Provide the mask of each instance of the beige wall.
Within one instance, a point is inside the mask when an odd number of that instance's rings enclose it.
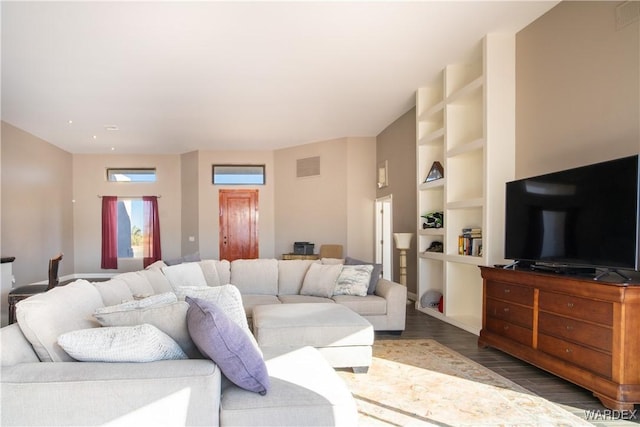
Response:
[[[105,272],[100,268],[101,256],[101,198],[97,196],[110,195],[122,197],[131,196],[160,195],[158,202],[160,220],[162,253],[163,259],[173,259],[181,256],[181,178],[180,155],[98,155],[74,154],[73,159],[74,236],[75,260],[75,273],[96,273]],[[156,167],[157,182],[151,183],[107,182],[106,169],[110,167],[126,168],[131,167]],[[118,271],[132,271],[142,268],[142,259],[130,260],[119,260]]]
[[[276,256],[291,252],[295,241],[308,241],[314,243],[317,252],[322,244],[342,244],[346,255],[373,261],[374,202],[375,196],[375,138],[341,138],[333,140],[303,145],[275,151],[276,213],[275,227],[278,238],[275,248]],[[320,176],[296,178],[296,160],[320,155]]]
[[[74,248],[72,176],[72,156],[47,142],[2,121],[2,174],[1,178],[2,196],[2,221],[1,226],[2,256],[16,256],[12,267],[17,286],[47,279],[48,261],[51,257],[60,252],[65,253],[60,269],[61,276],[74,271]]]
[[[258,222],[259,242],[259,257],[264,258],[274,257],[274,244],[275,240],[274,223],[274,164],[272,151],[199,151],[198,156],[198,181],[199,185],[198,204],[199,217],[198,221],[200,254],[202,258],[217,259],[219,255],[219,189],[256,188],[259,192],[259,218]],[[265,185],[254,186],[236,185],[221,186],[212,184],[212,164],[264,164],[266,171]]]
[[[636,154],[640,151],[640,30],[638,21],[616,31],[615,9],[620,2],[571,2],[561,3],[517,34],[516,137],[516,174],[519,178]]]
[[[181,155],[181,193],[182,197],[181,212],[181,251],[182,255],[186,255],[193,254],[200,251],[199,244],[199,192],[200,188],[198,164],[199,152],[195,151],[187,153]]]
[[[388,195],[392,195],[393,210],[392,214],[393,220],[393,232],[411,232],[415,233],[418,222],[416,218],[417,211],[416,198],[417,189],[416,182],[416,131],[415,108],[412,108],[387,127],[377,138],[377,162],[388,161],[388,186],[378,190],[376,197],[380,198]],[[407,254],[407,287],[409,292],[416,293],[417,269],[416,236],[414,235],[411,248]],[[399,253],[393,246],[393,279],[399,282]]]

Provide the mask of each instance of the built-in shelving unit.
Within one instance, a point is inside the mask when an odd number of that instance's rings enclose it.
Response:
[[[514,178],[515,144],[515,34],[488,34],[460,63],[447,66],[430,86],[418,89],[416,96],[417,215],[418,259],[417,309],[478,335],[482,325],[482,280],[478,266],[503,262],[504,222],[504,184]],[[482,233],[482,252],[478,255],[460,255],[459,250],[459,238],[464,228],[480,228]],[[430,289],[443,293],[443,313],[436,308],[421,307],[420,297]],[[436,211],[444,212],[444,227],[423,229],[421,215]],[[428,182],[424,181],[436,160],[444,166],[444,178]],[[425,252],[435,240],[443,243],[443,252]]]

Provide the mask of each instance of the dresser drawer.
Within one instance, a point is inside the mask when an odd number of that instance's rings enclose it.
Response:
[[[513,324],[498,318],[487,316],[486,319],[486,329],[491,332],[528,346],[533,346],[533,334],[532,330],[515,324]]]
[[[506,321],[510,323],[514,323],[531,329],[533,326],[533,310],[532,308],[514,304],[509,302],[487,298],[486,301],[487,306],[486,311],[487,315]]]
[[[595,350],[591,349],[544,334],[539,333],[538,336],[538,349],[546,353],[573,364],[579,367],[610,379],[612,376],[612,359],[611,355]]]
[[[609,352],[612,352],[612,330],[609,328],[588,323],[544,312],[539,313],[539,320],[538,325],[540,333],[551,335],[565,339]]]
[[[505,300],[529,306],[533,306],[533,297],[534,293],[533,289],[528,287],[509,284],[510,283],[498,282],[487,282],[486,287],[486,292],[488,297]]]
[[[578,319],[586,320],[608,326],[612,326],[613,322],[613,304],[609,302],[599,301],[557,293],[541,291],[539,295],[539,310],[569,316]]]

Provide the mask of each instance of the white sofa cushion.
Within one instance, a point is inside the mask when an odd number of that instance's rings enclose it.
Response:
[[[207,285],[211,287],[220,286],[221,284],[219,276],[217,271],[216,264],[216,260],[203,260],[198,263],[203,272]]]
[[[133,294],[126,283],[122,279],[112,279],[102,282],[94,282],[93,285],[99,292],[102,298],[104,305],[109,306],[119,304],[125,301],[129,301],[134,299]]]
[[[119,274],[113,277],[113,279],[118,279],[124,281],[127,285],[131,291],[134,296],[138,295],[143,296],[148,296],[154,294],[155,292],[152,285],[149,282],[145,276],[141,275],[136,271],[130,272]]]
[[[159,360],[180,359],[187,359],[186,355],[174,340],[154,326],[147,324],[134,326],[97,328],[78,330],[65,333],[58,338],[58,343],[70,356],[79,361],[96,362],[150,362]]]
[[[274,259],[239,259],[231,262],[231,283],[237,287],[242,294],[267,295],[277,295],[278,291],[278,260]]]
[[[203,272],[198,262],[190,262],[164,267],[162,268],[162,272],[164,273],[174,290],[186,286],[192,287],[197,286],[202,286],[200,287],[208,286]]]
[[[149,324],[154,326],[172,338],[179,345],[189,358],[201,358],[202,356],[197,349],[190,336],[187,327],[186,316],[189,305],[183,301],[177,301],[173,303],[150,307],[105,313],[95,313],[94,316],[103,327],[124,326],[134,326],[144,324]]]
[[[178,300],[176,295],[172,292],[162,293],[163,294],[152,295],[148,297],[140,299],[136,299],[120,303],[120,304],[98,308],[95,312],[99,314],[125,311],[163,305],[176,302]]]
[[[78,280],[64,286],[60,286],[44,293],[38,294],[16,303],[16,317],[21,330],[33,347],[40,360],[44,362],[53,362],[74,361],[58,344],[57,340],[60,335],[69,331],[99,327],[98,323],[92,316],[96,309],[103,306],[102,298],[99,292],[92,284],[85,280]]]
[[[174,291],[167,277],[163,274],[161,269],[154,268],[154,269],[143,270],[135,272],[146,279],[150,284],[155,294]]]
[[[278,260],[278,295],[295,295],[299,294],[305,276],[311,264],[316,261],[311,260]]]
[[[305,276],[302,287],[300,291],[300,295],[308,295],[328,298],[332,296],[336,285],[336,281],[342,270],[342,264],[325,264],[313,263],[310,266]]]

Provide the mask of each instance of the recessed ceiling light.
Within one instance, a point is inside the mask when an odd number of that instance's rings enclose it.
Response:
[[[120,128],[116,125],[104,125],[104,129],[108,131],[118,131],[119,129]]]
[[[115,151],[115,147],[111,147],[111,151]]]
[[[96,140],[97,139],[97,135],[93,135],[93,139]]]
[[[73,121],[72,120],[68,120],[68,124],[73,124]]]

